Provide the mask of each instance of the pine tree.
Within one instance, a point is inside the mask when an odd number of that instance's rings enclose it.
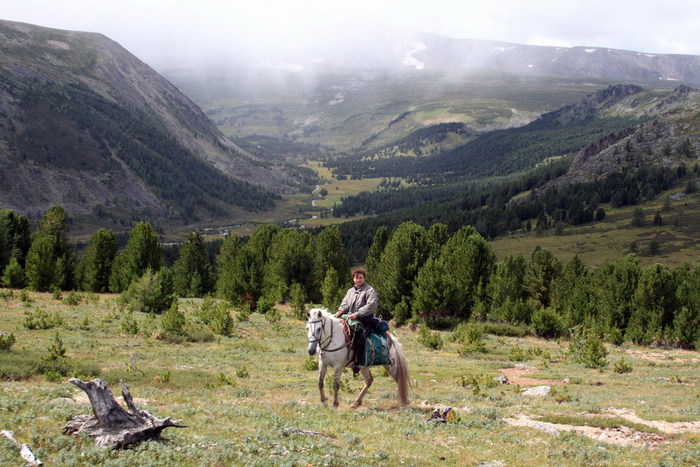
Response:
[[[265,294],[269,294],[277,300],[281,300],[289,296],[289,288],[295,282],[300,284],[306,293],[313,288],[313,267],[312,238],[309,232],[301,232],[294,229],[284,229],[275,235],[268,252],[268,262],[265,269]]]
[[[523,281],[527,262],[522,255],[516,255],[509,253],[496,266],[494,274],[490,282],[490,298],[492,306],[495,310],[500,307],[508,300],[513,303],[526,297],[526,293]]]
[[[337,289],[347,284],[348,259],[344,249],[338,226],[330,226],[322,230],[316,238],[313,253],[313,265],[315,281],[313,288],[309,291],[311,299],[315,301],[321,298],[320,291],[322,283],[328,278],[327,272],[331,269],[335,269],[337,282],[334,286]]]
[[[413,289],[418,272],[427,259],[429,252],[429,244],[425,228],[409,221],[401,224],[392,233],[382,254],[379,266],[373,280],[373,287],[377,290],[379,297],[379,314],[392,314],[397,306],[403,302],[401,315],[410,317],[411,313],[410,306],[413,294]]]
[[[320,294],[321,292],[322,302],[323,306],[331,310],[336,310],[342,301],[345,291],[345,290],[337,285],[342,282],[337,271],[332,267],[326,271],[326,276],[321,285]]]
[[[8,264],[11,258],[16,258],[19,265],[24,268],[27,254],[31,244],[30,227],[29,222],[26,217],[15,213],[11,210],[3,208],[0,212],[0,270]]]
[[[78,264],[77,273],[77,280],[82,290],[97,292],[105,292],[109,291],[109,280],[111,273],[118,246],[116,238],[113,231],[101,228],[94,233],[88,246],[85,255]]]
[[[446,243],[441,252],[441,259],[454,278],[458,289],[460,306],[458,311],[458,315],[465,318],[470,316],[474,307],[478,302],[486,305],[489,280],[496,266],[496,259],[490,244],[471,226],[465,226],[452,236]]]
[[[187,239],[180,249],[180,255],[173,266],[173,282],[175,294],[182,297],[200,297],[212,290],[212,279],[211,266],[209,262],[202,235],[198,232],[193,232],[188,235]]]
[[[23,269],[16,258],[12,257],[5,268],[0,280],[0,284],[5,287],[12,288],[23,288],[26,284],[26,277]]]
[[[162,251],[158,244],[157,234],[153,230],[150,224],[146,222],[138,222],[131,231],[129,237],[126,247],[123,252],[116,257],[114,262],[110,279],[110,290],[113,292],[120,292],[126,289],[132,281],[142,276],[146,270],[158,271],[161,267],[163,262],[163,258]]]
[[[525,288],[527,292],[534,309],[544,308],[550,306],[552,281],[560,274],[561,268],[561,262],[552,252],[545,248],[541,248],[534,251],[531,258],[526,267],[524,278]]]
[[[457,282],[449,269],[441,259],[429,258],[420,270],[416,278],[416,284],[414,288],[413,314],[420,317],[429,327],[435,327],[440,325],[444,319],[455,315],[462,305]]]
[[[43,291],[54,289],[65,289],[71,287],[74,267],[74,256],[67,240],[67,217],[62,206],[53,206],[47,211],[38,228],[32,236],[31,245],[27,254],[25,271],[28,286],[33,289]]]
[[[389,237],[389,230],[387,226],[380,226],[376,231],[373,238],[373,241],[369,249],[365,262],[367,270],[367,276],[366,280],[369,282],[373,282],[373,277],[377,274],[382,254],[387,244]]]

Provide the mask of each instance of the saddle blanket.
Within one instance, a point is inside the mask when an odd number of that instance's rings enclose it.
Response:
[[[388,339],[382,335],[374,333],[370,333],[367,337],[365,345],[365,353],[362,362],[362,366],[383,365],[391,365],[392,363],[390,356]]]

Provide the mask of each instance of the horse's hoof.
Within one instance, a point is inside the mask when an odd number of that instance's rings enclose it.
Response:
[[[361,406],[361,404],[359,403],[352,403],[350,407],[354,409],[355,409]]]

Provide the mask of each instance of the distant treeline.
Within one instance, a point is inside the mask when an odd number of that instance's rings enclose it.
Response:
[[[591,333],[617,344],[628,341],[640,344],[658,343],[700,349],[700,265],[685,265],[673,268],[658,264],[642,269],[634,254],[608,261],[597,270],[589,270],[576,255],[566,265],[547,249],[535,249],[529,258],[511,254],[497,261],[489,243],[471,226],[463,226],[451,235],[446,224],[436,223],[426,227],[405,221],[392,230],[383,225],[375,231],[366,257],[367,279],[380,295],[379,315],[398,324],[421,323],[434,328],[451,327],[472,319],[526,327],[543,338]],[[200,232],[193,232],[181,246],[172,267],[164,266],[163,252],[149,223],[141,222],[131,230],[126,246],[119,252],[115,235],[107,229],[97,230],[79,261],[66,239],[66,214],[61,206],[53,206],[32,233],[27,219],[9,210],[0,211],[0,266],[3,286],[39,290],[77,290],[120,293],[120,302],[125,310],[163,313],[177,297],[199,297],[214,294],[237,306],[264,313],[284,299],[303,311],[305,303],[319,303],[334,309],[350,284],[347,255],[337,226],[328,227],[315,234],[263,224],[246,240],[233,234],[220,243],[216,254],[207,247]]]

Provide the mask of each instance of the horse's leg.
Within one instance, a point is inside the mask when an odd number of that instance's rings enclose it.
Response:
[[[337,408],[339,405],[339,395],[340,381],[342,376],[343,370],[343,365],[338,367],[334,368],[335,373],[334,374],[333,389],[334,395],[334,399],[333,406]]]
[[[372,384],[373,382],[373,377],[371,374],[369,367],[360,367],[360,373],[362,376],[364,381],[364,385],[357,398],[351,405],[352,409],[361,406],[364,396]]]
[[[319,373],[318,386],[320,394],[321,402],[325,404],[327,402],[327,398],[324,389],[324,382],[327,370],[326,364],[321,360],[319,363]]]

